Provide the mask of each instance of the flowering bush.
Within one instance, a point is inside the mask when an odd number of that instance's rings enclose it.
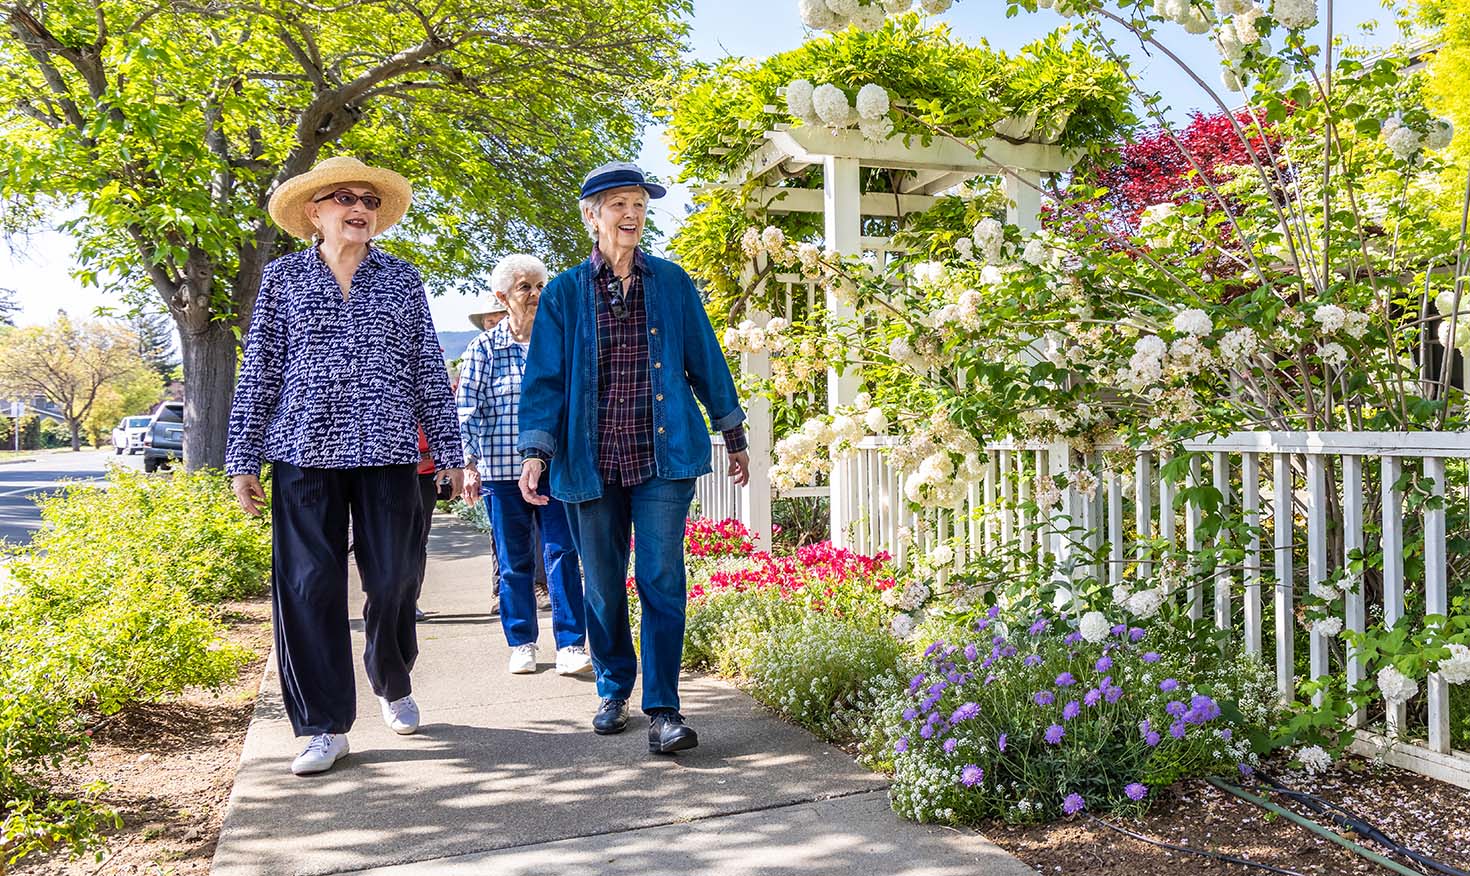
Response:
[[[1087,809],[1136,811],[1148,802],[1151,792],[1184,777],[1238,768],[1248,771],[1257,757],[1247,740],[1265,725],[1274,693],[1267,671],[1255,660],[1230,661],[1162,649],[1146,628],[1110,624],[1099,614],[1084,616],[1075,629],[1063,619],[1040,614],[1003,620],[999,609],[991,609],[970,641],[936,642],[926,650],[921,668],[886,711],[899,717],[879,734],[892,748],[894,779],[891,795],[897,812],[917,820],[964,823],[992,817],[1018,822],[1037,821]]]
[[[688,556],[699,560],[747,557],[756,552],[752,534],[739,520],[732,518],[717,521],[707,518],[692,518],[686,521],[685,534],[685,549]]]

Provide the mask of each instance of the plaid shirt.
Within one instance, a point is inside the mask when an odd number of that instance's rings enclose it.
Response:
[[[640,249],[634,251],[633,268],[623,286],[624,317],[620,318],[613,311],[610,292],[614,271],[595,247],[590,260],[596,294],[598,353],[598,450],[597,469],[605,484],[638,485],[656,476],[651,382],[649,372],[646,311],[644,306],[643,279],[649,268]],[[738,452],[747,448],[743,426],[724,432],[728,452]]]
[[[461,437],[468,460],[475,460],[481,477],[486,480],[518,480],[522,457],[515,451],[519,433],[519,403],[526,351],[512,339],[508,319],[477,336],[465,351],[456,398]]]

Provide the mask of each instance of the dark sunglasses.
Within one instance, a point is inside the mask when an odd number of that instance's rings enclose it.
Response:
[[[375,195],[358,195],[352,192],[344,190],[339,190],[314,200],[315,204],[330,200],[344,207],[351,207],[360,201],[368,211],[377,211],[382,203],[382,199]]]
[[[613,275],[608,284],[608,298],[611,311],[615,318],[622,320],[626,318],[628,313],[626,304],[622,278]]]

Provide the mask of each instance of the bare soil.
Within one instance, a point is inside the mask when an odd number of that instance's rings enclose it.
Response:
[[[194,689],[167,701],[127,709],[95,724],[89,763],[66,772],[59,785],[77,787],[99,780],[110,787],[101,799],[120,813],[124,826],[112,834],[100,858],[69,859],[63,854],[27,859],[11,871],[20,876],[207,876],[270,646],[269,599],[225,604],[228,640],[248,648],[254,655],[234,682],[217,693]]]

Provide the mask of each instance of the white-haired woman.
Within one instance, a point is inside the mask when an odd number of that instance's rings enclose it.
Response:
[[[405,214],[413,193],[403,176],[338,156],[280,185],[268,203],[271,216],[286,232],[313,244],[267,265],[250,323],[230,420],[226,467],[240,505],[253,516],[264,511],[265,500],[258,476],[263,460],[273,462],[270,504],[273,537],[272,590],[276,654],[287,714],[296,734],[311,739],[291,768],[298,775],[324,772],[349,751],[346,734],[356,719],[356,697],[347,597],[348,515],[364,594],[365,668],[386,725],[399,734],[414,733],[421,720],[409,677],[417,652],[413,599],[421,549],[417,428],[421,423],[440,480],[461,491],[463,459],[452,394],[420,275],[414,267],[370,244]]]
[[[467,453],[466,496],[471,502],[483,492],[498,567],[500,618],[511,651],[507,670],[516,675],[536,672],[539,629],[534,583],[540,551],[551,605],[556,672],[567,676],[592,669],[586,646],[586,630],[581,573],[565,510],[559,500],[540,505],[525,501],[518,485],[522,460],[517,450],[522,382],[528,348],[542,290],[548,280],[546,266],[535,256],[518,254],[505,257],[493,269],[490,281],[493,293],[505,304],[508,316],[472,341],[463,358],[457,400],[462,441]]]

